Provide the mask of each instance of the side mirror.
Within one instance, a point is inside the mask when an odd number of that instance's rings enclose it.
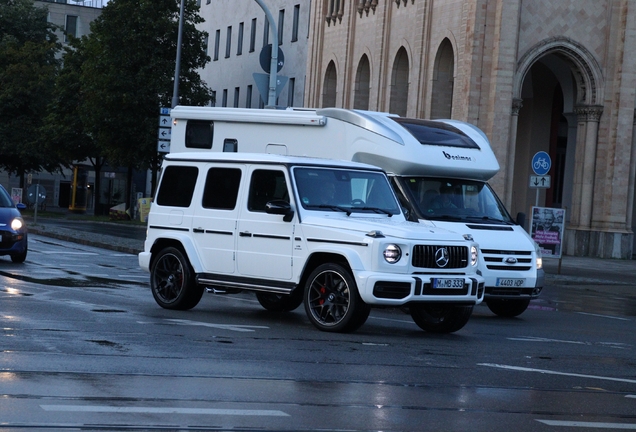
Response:
[[[28,207],[23,203],[17,203],[16,206],[17,209],[20,210],[24,210]]]
[[[284,215],[283,221],[288,222],[293,219],[294,213],[289,202],[282,200],[273,200],[266,203],[265,208],[266,213],[271,214],[280,215]]]
[[[526,218],[526,214],[523,212],[519,212],[517,215],[516,219],[516,223],[525,229]]]

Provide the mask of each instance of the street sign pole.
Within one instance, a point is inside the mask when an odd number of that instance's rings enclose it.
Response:
[[[272,46],[270,63],[268,101],[266,108],[275,108],[276,102],[277,73],[278,57],[278,33],[275,21],[271,13],[262,0],[255,0],[264,11],[268,20],[272,37]]]

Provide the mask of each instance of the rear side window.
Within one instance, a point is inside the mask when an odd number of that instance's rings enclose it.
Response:
[[[212,149],[213,133],[214,126],[212,121],[198,120],[188,120],[186,126],[185,144],[186,148],[207,149]]]
[[[236,205],[241,177],[241,170],[236,168],[211,168],[208,172],[203,195],[202,206],[209,209],[233,210]]]
[[[168,166],[164,171],[157,197],[157,204],[162,206],[183,207],[189,207],[191,203],[194,190],[198,174],[198,168],[190,166]]]

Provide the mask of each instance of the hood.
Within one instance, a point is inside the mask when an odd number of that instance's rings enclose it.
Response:
[[[533,240],[525,230],[520,225],[495,225],[468,223],[460,222],[432,221],[426,221],[433,224],[437,228],[441,228],[464,234],[471,234],[475,242],[479,243],[480,249],[513,250],[524,250],[535,251]]]
[[[447,242],[451,241],[466,242],[461,234],[439,227],[435,227],[427,221],[422,223],[411,222],[396,218],[369,216],[368,215],[362,216],[354,214],[347,216],[343,213],[329,213],[318,216],[309,215],[304,215],[302,222],[302,226],[320,227],[341,230],[362,235],[365,235],[372,231],[381,231],[385,237],[391,237],[408,240],[409,239],[419,241],[425,240],[430,241],[442,241]]]

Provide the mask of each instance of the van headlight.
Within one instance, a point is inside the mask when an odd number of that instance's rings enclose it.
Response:
[[[537,270],[542,269],[542,258],[541,249],[539,245],[535,242],[536,261],[536,266]]]
[[[11,228],[16,231],[19,231],[24,225],[24,224],[21,218],[14,218],[11,222]]]
[[[388,244],[385,248],[383,252],[384,259],[391,264],[398,262],[400,259],[402,254],[401,249],[398,245],[392,244]]]
[[[477,247],[473,245],[472,247],[471,245],[471,264],[472,266],[476,266],[478,262],[478,251]]]

